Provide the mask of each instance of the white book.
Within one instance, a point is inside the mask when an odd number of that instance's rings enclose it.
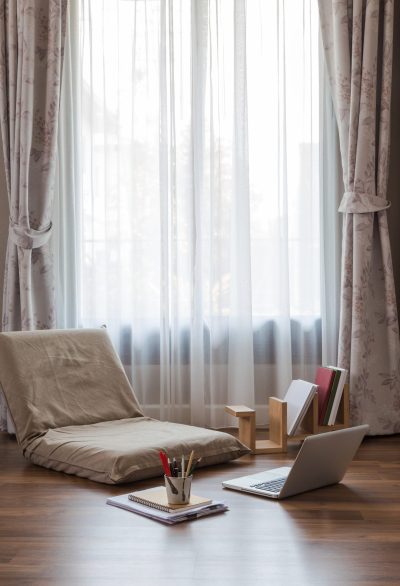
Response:
[[[170,513],[147,506],[136,502],[129,499],[129,493],[122,495],[108,498],[106,503],[147,517],[167,524],[172,525],[181,522],[190,520],[217,513],[227,511],[228,507],[225,503],[218,501],[213,501],[209,504],[200,506],[189,510]]]
[[[306,413],[317,390],[317,386],[315,384],[299,379],[297,379],[292,381],[283,400],[287,403],[287,432],[289,436],[293,436]]]
[[[340,403],[343,393],[344,385],[346,381],[348,372],[347,369],[340,368],[338,367],[328,366],[328,368],[333,368],[341,372],[340,377],[336,391],[328,421],[328,425],[333,425],[335,424],[338,411]]]

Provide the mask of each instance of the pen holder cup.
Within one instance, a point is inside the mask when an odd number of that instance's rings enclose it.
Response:
[[[184,477],[171,477],[166,475],[164,476],[167,495],[167,499],[169,504],[177,505],[181,505],[188,504],[190,501],[191,488],[192,476]]]

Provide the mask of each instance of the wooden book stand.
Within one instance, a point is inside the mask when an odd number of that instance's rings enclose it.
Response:
[[[302,423],[298,433],[292,437],[287,435],[287,403],[275,397],[269,397],[269,439],[261,440],[256,440],[256,411],[243,405],[225,407],[225,411],[239,419],[239,440],[251,449],[253,454],[259,454],[287,452],[287,441],[301,441],[309,435],[328,432],[349,427],[349,385],[345,384],[335,424],[326,426],[318,424],[318,397],[316,393]]]

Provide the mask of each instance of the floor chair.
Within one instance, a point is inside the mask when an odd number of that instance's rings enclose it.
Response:
[[[194,426],[156,420],[145,416],[105,329],[78,329],[0,333],[0,382],[16,431],[16,436],[25,457],[33,463],[47,468],[109,484],[126,483],[141,479],[159,476],[163,473],[159,455],[160,449],[165,449],[172,456],[180,457],[194,450],[196,457],[202,457],[201,466],[217,464],[238,458],[249,452],[248,448],[230,434]]]

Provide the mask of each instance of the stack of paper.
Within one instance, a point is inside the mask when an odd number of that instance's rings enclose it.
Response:
[[[162,510],[134,501],[129,498],[132,493],[108,498],[106,502],[111,505],[139,514],[164,523],[171,525],[185,521],[196,519],[205,516],[221,512],[228,510],[228,506],[224,503],[219,501],[211,501],[206,504],[195,506],[195,503],[192,503],[188,506],[184,506],[172,512]],[[159,492],[161,487],[156,487],[152,490]]]

